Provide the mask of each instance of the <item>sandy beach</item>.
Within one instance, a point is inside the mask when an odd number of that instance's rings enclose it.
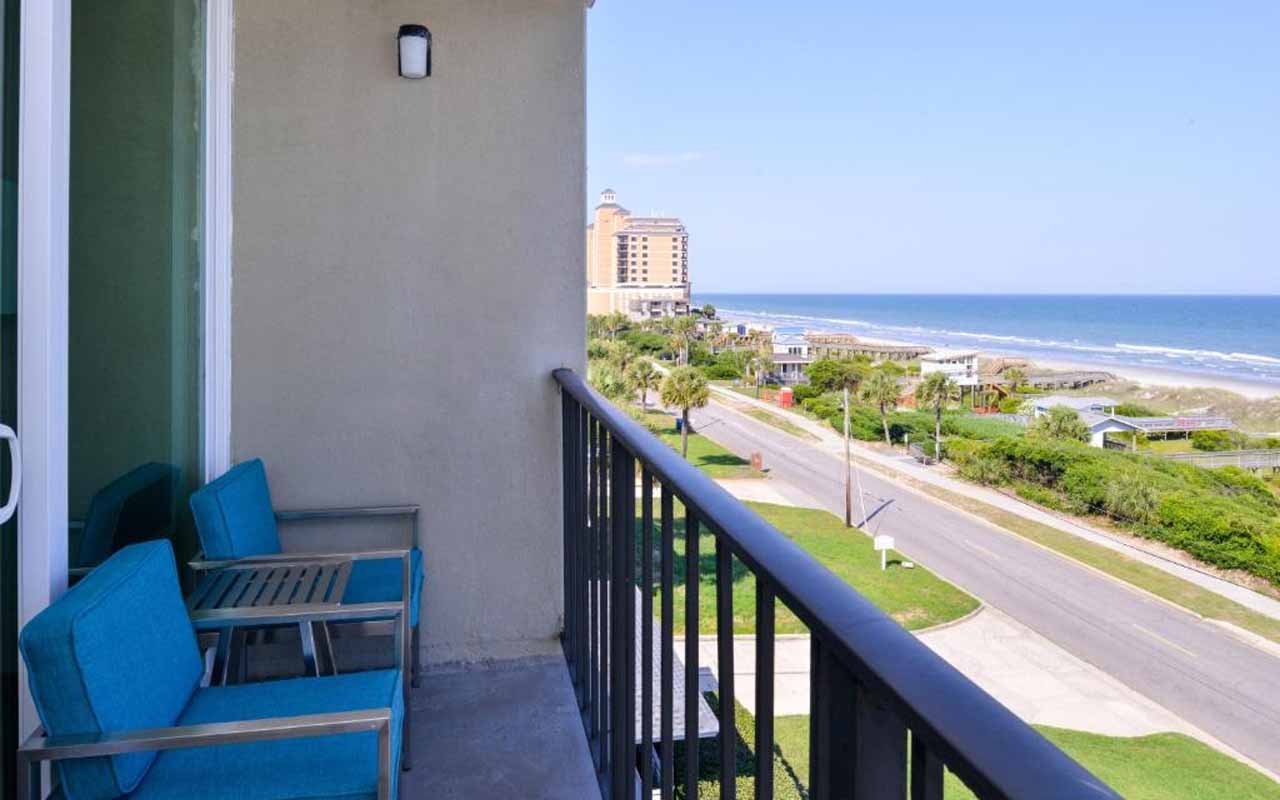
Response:
[[[1040,367],[1055,370],[1100,370],[1112,373],[1118,377],[1145,386],[1162,386],[1166,387],[1219,389],[1232,392],[1251,400],[1261,400],[1280,396],[1280,386],[1265,383],[1248,381],[1169,369],[1136,367],[1105,362],[1094,362],[1034,359],[1034,363]],[[988,352],[983,355],[996,355]]]
[[[1058,371],[1103,371],[1111,373],[1122,379],[1146,386],[1218,389],[1233,392],[1251,400],[1261,400],[1280,396],[1280,386],[1167,368],[1134,366],[1103,361],[1047,359],[978,348],[972,348],[986,358],[1002,357],[1026,359],[1039,368]],[[900,346],[918,346],[918,342],[859,336],[859,340],[880,344]]]

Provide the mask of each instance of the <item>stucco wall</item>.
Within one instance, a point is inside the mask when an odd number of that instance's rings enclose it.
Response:
[[[554,651],[561,618],[561,521],[558,395],[549,373],[561,364],[582,369],[585,355],[582,219],[584,204],[583,0],[273,0],[236,3],[234,124],[233,457],[264,457],[277,507],[418,501],[425,509],[422,539],[428,569],[423,636],[428,661],[515,657]],[[401,23],[427,24],[434,36],[433,76],[416,82],[396,76],[395,32]],[[325,532],[321,542],[363,542],[363,536]]]

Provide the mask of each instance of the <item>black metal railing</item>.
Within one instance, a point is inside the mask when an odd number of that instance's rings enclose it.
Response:
[[[562,395],[565,620],[563,646],[605,798],[650,797],[656,783],[663,798],[672,798],[679,779],[687,799],[697,798],[700,767],[698,734],[700,530],[714,537],[716,639],[718,658],[718,795],[736,798],[737,770],[733,652],[733,571],[736,558],[756,579],[755,737],[752,743],[755,798],[774,797],[774,639],[776,604],[781,602],[809,628],[811,653],[809,796],[815,798],[904,798],[941,800],[945,766],[981,798],[1118,798],[1117,794],[940,658],[843,581],[588,386],[575,372],[563,368],[553,373]],[[684,508],[684,710],[683,775],[675,775],[674,706],[676,501]],[[654,591],[660,596],[659,686],[653,686]],[[654,705],[659,711],[659,731],[653,731]]]

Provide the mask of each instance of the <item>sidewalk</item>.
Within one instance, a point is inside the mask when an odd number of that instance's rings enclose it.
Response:
[[[963,621],[916,633],[921,641],[1026,722],[1119,737],[1131,737],[1174,731],[1193,737],[1278,781],[1277,776],[1171,712],[993,608],[985,607]],[[775,639],[774,717],[810,715],[810,641],[808,635],[778,635]],[[755,716],[755,681],[756,637],[734,636],[734,698]],[[701,636],[699,642],[699,663],[720,678],[716,637]],[[676,637],[676,653],[683,653],[684,638]]]
[[[888,455],[869,448],[855,440],[852,444],[855,459],[978,501],[1084,539],[1213,592],[1261,614],[1280,620],[1280,601],[1218,577],[1171,560],[1089,526],[1079,524],[991,489],[964,481],[919,464],[905,455]],[[743,406],[754,406],[778,415],[818,437],[818,442],[801,443],[807,446],[817,447],[843,458],[843,437],[828,426],[769,403],[744,396],[718,386],[711,386],[716,404],[735,412]]]

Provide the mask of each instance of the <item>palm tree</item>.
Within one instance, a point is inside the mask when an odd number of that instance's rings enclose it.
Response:
[[[612,312],[603,319],[602,324],[605,330],[609,333],[610,339],[616,339],[617,334],[622,330],[627,327],[629,321],[626,315],[620,312]]]
[[[620,374],[625,374],[636,357],[638,353],[631,345],[624,341],[603,341],[605,358],[617,367]]]
[[[599,360],[588,363],[588,381],[597,391],[608,399],[616,401],[622,399],[628,393],[628,388],[622,372],[611,362],[604,360]]]
[[[766,377],[773,369],[772,359],[768,354],[761,352],[752,352],[745,361],[744,368],[744,380],[755,385],[756,389],[756,398],[759,398],[762,386]]]
[[[1026,378],[1025,373],[1020,368],[1014,367],[1005,370],[1003,374],[1004,379],[1008,382],[1011,392],[1016,392],[1019,386]]]
[[[946,405],[955,395],[957,386],[944,372],[932,372],[919,384],[914,395],[918,404],[922,406],[932,406],[935,413],[935,458],[941,463],[941,421],[942,413]]]
[[[672,341],[678,352],[677,364],[688,364],[689,356],[689,348],[696,331],[696,320],[690,316],[683,316],[675,319],[672,324]]]
[[[686,365],[671,370],[662,383],[660,395],[662,402],[668,406],[679,408],[681,413],[681,447],[682,457],[687,458],[687,448],[689,425],[689,409],[694,408],[701,408],[706,406],[709,400],[709,389],[706,379],[700,370]]]
[[[660,383],[661,375],[652,360],[646,357],[641,357],[632,363],[626,374],[628,384],[632,389],[641,393],[642,401],[642,410],[647,412],[647,394],[649,390],[658,388]]]
[[[893,445],[887,420],[888,413],[896,408],[899,393],[899,389],[896,377],[883,369],[878,369],[871,374],[861,387],[861,396],[864,401],[877,406],[882,420],[886,444]]]

